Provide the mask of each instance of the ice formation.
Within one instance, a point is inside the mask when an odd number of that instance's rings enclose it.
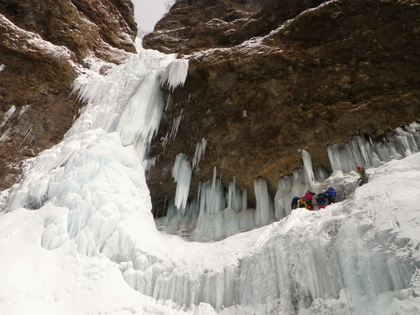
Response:
[[[161,115],[163,108],[163,99],[160,88],[163,76],[172,87],[180,83],[181,77],[188,65],[186,60],[174,60],[175,56],[167,56],[156,52],[143,50],[139,55],[133,55],[130,61],[112,70],[108,76],[102,76],[94,72],[89,72],[76,80],[74,89],[88,104],[80,117],[66,134],[62,142],[50,150],[45,151],[37,158],[17,188],[10,195],[7,212],[22,207],[28,209],[39,209],[53,206],[60,210],[46,218],[42,244],[49,249],[58,248],[70,240],[76,244],[79,252],[87,255],[108,254],[111,259],[120,260],[124,253],[115,254],[118,248],[127,246],[120,233],[121,220],[127,216],[138,216],[152,220],[149,192],[145,183],[143,168],[141,164],[145,159],[148,146],[159,125]],[[176,63],[177,67],[170,67],[172,62]]]
[[[153,220],[149,192],[145,182],[144,168],[149,142],[157,130],[164,106],[160,86],[167,83],[171,89],[182,84],[187,72],[188,62],[153,51],[142,50],[125,64],[117,67],[106,76],[91,72],[75,81],[75,90],[88,104],[61,143],[30,160],[22,181],[11,191],[5,212],[0,213],[0,283],[0,311],[5,315],[42,314],[187,314],[191,315],[228,314],[341,314],[404,315],[415,314],[420,307],[418,269],[420,262],[419,211],[417,193],[420,189],[419,125],[415,123],[396,130],[396,135],[377,144],[358,137],[342,150],[335,146],[328,148],[333,174],[321,168],[312,169],[309,151],[302,150],[304,168],[280,180],[275,198],[271,200],[265,179],[255,179],[256,208],[249,208],[246,191],[237,186],[234,178],[224,188],[215,168],[212,179],[200,185],[197,196],[189,200],[187,190],[192,168],[185,154],[177,155],[172,173],[180,188],[175,198],[168,201],[167,216]],[[290,199],[295,194],[302,195],[308,188],[317,192],[332,184],[339,191],[339,202],[318,211],[290,210]],[[357,189],[356,165],[366,166],[371,182]],[[33,307],[43,311],[34,314]]]
[[[16,110],[16,108],[13,104],[9,109],[3,116],[3,121],[0,126],[1,129],[15,112]]]
[[[373,167],[377,167],[391,160],[400,159],[420,151],[420,126],[417,122],[409,125],[404,128],[398,128],[394,131],[396,136],[390,136],[377,143],[366,140],[360,136],[356,137],[341,150],[335,145],[328,147],[328,154],[330,161],[333,170],[341,170],[344,172],[349,172],[358,166],[362,166],[366,168]]]
[[[181,109],[180,114],[176,117],[173,120],[172,126],[171,129],[170,135],[169,135],[172,140],[175,140],[183,115],[183,109]]]
[[[207,143],[207,139],[203,138],[202,137],[201,142],[199,141],[197,142],[194,156],[192,166],[192,168],[198,167],[198,165],[201,159],[204,155]]]
[[[187,202],[189,193],[191,177],[192,174],[191,165],[184,153],[177,154],[175,161],[174,166],[172,170],[172,175],[174,179],[175,183],[177,183],[176,193],[175,198],[175,205],[179,210],[180,208],[183,215]]]
[[[357,136],[341,150],[335,145],[329,146],[327,150],[334,176],[330,178],[331,173],[321,167],[313,168],[310,153],[306,150],[301,150],[303,164],[303,168],[295,171],[293,175],[280,179],[274,200],[269,196],[265,180],[261,178],[256,179],[254,183],[254,189],[256,197],[256,209],[240,209],[231,205],[233,199],[241,198],[239,188],[232,188],[231,183],[227,189],[214,176],[210,190],[209,182],[202,185],[202,194],[193,200],[190,206],[192,213],[200,213],[197,222],[188,222],[189,229],[183,229],[182,235],[191,234],[190,240],[197,241],[219,240],[224,233],[227,237],[237,232],[268,224],[276,220],[280,220],[291,213],[290,201],[294,195],[303,196],[306,190],[310,189],[317,193],[333,185],[338,192],[338,202],[353,192],[354,188],[346,183],[345,177],[347,173],[355,175],[355,170],[358,165],[368,168],[380,166],[389,161],[403,158],[420,151],[420,124],[415,122],[403,128],[397,128],[392,135],[387,136],[380,142],[376,143]],[[165,229],[171,233],[177,234],[176,227],[180,221],[187,220],[181,216],[177,216],[171,213],[180,211],[176,207],[170,210],[172,222],[172,229]],[[246,224],[240,223],[243,219],[243,214],[231,214],[233,208],[235,213],[241,212],[254,213],[247,216],[250,221]],[[217,203],[217,207],[208,205],[209,201]],[[233,197],[232,192],[239,190]],[[226,231],[223,233],[215,232],[221,230]]]

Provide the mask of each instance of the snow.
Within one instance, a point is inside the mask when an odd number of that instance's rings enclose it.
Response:
[[[13,104],[9,109],[9,110],[5,112],[3,117],[3,121],[0,126],[0,128],[4,128],[3,127],[14,113],[15,113],[16,109],[16,108]]]
[[[167,83],[172,88],[183,83],[187,64],[159,52],[142,50],[125,64],[116,67],[105,77],[89,70],[75,82],[75,90],[89,104],[60,143],[31,160],[20,183],[1,194],[0,237],[0,314],[11,315],[85,314],[118,315],[131,314],[246,315],[278,314],[405,315],[417,314],[420,307],[420,253],[420,209],[417,196],[420,189],[420,162],[418,125],[414,123],[405,129],[398,129],[396,137],[378,145],[358,138],[342,151],[335,147],[328,149],[335,172],[328,174],[323,170],[310,170],[310,152],[303,151],[306,168],[280,181],[275,199],[271,201],[265,180],[261,178],[255,180],[256,209],[247,208],[246,200],[247,192],[239,190],[233,178],[226,194],[215,169],[213,179],[201,184],[197,197],[185,204],[185,189],[191,166],[183,154],[176,160],[173,175],[183,188],[177,203],[184,211],[178,211],[173,200],[169,202],[168,215],[155,221],[151,213],[152,206],[144,172],[144,165],[150,140],[157,129],[164,106],[160,86]],[[309,186],[316,192],[331,184],[338,188],[338,202],[318,211],[290,210],[291,196],[303,193]],[[350,168],[362,161],[371,179],[362,187],[357,186],[357,174]],[[171,231],[181,235],[170,235],[162,231]],[[349,168],[339,170],[338,164]]]
[[[48,56],[53,60],[58,61],[66,61],[71,62],[72,53],[67,47],[55,45],[50,42],[43,40],[40,35],[23,29],[18,27],[9,20],[4,16],[0,15],[1,24],[7,27],[9,33],[13,35],[13,36],[9,38],[9,47],[17,51],[25,50],[30,53],[37,54],[43,53],[41,54]],[[22,45],[22,39],[26,39],[25,40]],[[1,71],[5,67],[0,67]]]

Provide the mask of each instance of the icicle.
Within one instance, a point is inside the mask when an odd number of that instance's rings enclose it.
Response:
[[[354,139],[345,145],[344,150],[339,150],[338,146],[334,145],[327,147],[327,151],[331,166],[334,171],[341,170],[348,173],[356,168],[356,166],[362,166],[366,168],[373,166],[376,167],[386,162],[403,158],[419,151],[420,145],[420,137],[419,133],[420,128],[418,123],[412,123],[403,130],[402,128],[395,128],[395,137],[387,136],[382,143],[374,143],[370,138],[369,142],[360,136],[354,137]]]
[[[242,212],[245,212],[247,209],[247,204],[248,206],[247,199],[247,189],[245,188],[246,189],[242,189]]]
[[[332,145],[327,147],[327,152],[330,162],[333,171],[334,171],[343,169],[341,163],[339,148],[337,144]]]
[[[241,189],[236,186],[236,180],[234,177],[233,181],[230,181],[228,189],[228,208],[234,209],[237,212],[243,211],[243,207],[244,208],[242,204],[243,200],[242,193]]]
[[[123,145],[134,145],[140,159],[144,161],[149,144],[158,129],[164,105],[165,107],[160,85],[166,82],[173,88],[184,83],[188,67],[188,61],[180,60],[174,60],[175,56],[164,56],[152,51],[142,50],[138,56],[133,56],[130,61],[111,70],[107,76],[102,76],[97,73],[89,72],[88,75],[79,77],[74,83],[73,92],[78,94],[79,99],[90,102],[85,110],[86,114],[77,120],[72,128],[65,136],[70,136],[78,132],[100,127],[109,132],[117,130],[120,134]],[[156,63],[149,63],[150,59],[154,59]]]
[[[164,85],[166,82],[172,90],[179,86],[183,86],[184,83],[186,79],[188,72],[188,60],[184,59],[177,59],[170,63],[161,77],[161,85]]]
[[[194,167],[198,167],[198,165],[201,159],[204,155],[207,143],[207,139],[203,138],[202,137],[201,142],[199,141],[197,142],[194,156],[192,165],[193,169]]]
[[[256,199],[256,203],[255,222],[256,226],[267,225],[270,221],[274,219],[274,215],[273,208],[268,192],[268,188],[266,180],[261,178],[257,178],[254,182],[254,187]]]
[[[201,201],[203,204],[205,212],[210,216],[215,215],[226,207],[226,202],[225,200],[223,186],[220,181],[216,176],[217,172],[216,171],[216,167],[214,167],[213,176],[213,181],[205,183],[202,187],[202,194]]]
[[[165,136],[166,137],[161,137],[162,145],[162,152],[165,152],[166,146],[168,141],[168,137],[169,133],[167,132]]]
[[[187,204],[188,197],[192,172],[191,165],[189,161],[187,161],[186,154],[181,153],[177,155],[175,161],[174,166],[172,170],[172,175],[174,180],[177,184],[175,199],[175,206],[182,211],[183,215]]]
[[[305,177],[307,178],[307,182],[310,183],[314,181],[314,176],[311,158],[311,155],[306,150],[302,150],[302,156],[305,172]]]
[[[180,153],[176,156],[175,160],[174,165],[172,168],[172,176],[174,179],[175,184],[177,181],[178,176],[178,172],[182,163],[182,161],[187,159],[186,154],[184,153]]]
[[[171,130],[170,137],[172,140],[175,140],[182,118],[183,113],[183,109],[181,109],[181,111],[179,115],[173,119],[172,126]]]

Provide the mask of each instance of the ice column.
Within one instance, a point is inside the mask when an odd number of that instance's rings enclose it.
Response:
[[[215,215],[226,207],[226,203],[225,199],[223,186],[220,180],[216,176],[216,167],[214,167],[213,180],[203,184],[201,189],[200,212],[204,212],[209,215]]]
[[[256,199],[255,225],[257,226],[266,225],[272,220],[274,219],[273,205],[272,205],[268,191],[268,188],[266,180],[262,178],[256,178],[254,182],[254,187]]]
[[[175,183],[177,183],[176,193],[175,198],[175,206],[182,211],[182,215],[186,207],[188,198],[191,178],[192,173],[190,161],[187,161],[186,154],[181,153],[177,155],[172,171],[172,175],[174,179]]]
[[[311,158],[311,155],[306,150],[302,150],[302,157],[304,165],[305,173],[305,177],[307,178],[307,182],[310,183],[313,181],[314,181],[314,176]]]
[[[242,190],[236,186],[236,180],[235,178],[229,183],[228,192],[228,208],[234,209],[236,212],[245,211],[247,208],[247,193],[246,189]]]

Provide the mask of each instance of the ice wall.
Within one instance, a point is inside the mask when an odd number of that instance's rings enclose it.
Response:
[[[187,60],[176,60],[174,55],[165,55],[155,51],[140,50],[139,55],[132,55],[127,63],[115,67],[105,76],[98,74],[99,67],[96,63],[93,71],[86,71],[74,82],[74,91],[87,105],[66,135],[61,143],[44,152],[31,162],[22,181],[14,189],[9,198],[7,212],[22,207],[28,209],[41,209],[52,206],[57,208],[56,213],[47,218],[42,239],[42,245],[49,249],[57,248],[70,241],[76,245],[79,252],[88,255],[95,255],[105,253],[112,259],[118,261],[129,259],[132,243],[129,236],[125,239],[121,230],[125,219],[132,217],[154,229],[149,192],[145,182],[143,164],[151,140],[159,125],[164,103],[160,85],[167,84],[172,88],[183,84],[188,66]]]
[[[377,167],[389,161],[403,158],[420,151],[420,124],[416,122],[402,128],[398,128],[394,130],[394,134],[389,135],[380,142],[367,141],[366,139],[360,136],[355,137],[352,141],[345,145],[341,150],[337,145],[329,146],[327,150],[331,165],[333,170],[339,170],[348,173],[356,169],[357,166],[362,166],[366,168],[373,167]]]
[[[420,124],[413,123],[403,128],[398,128],[380,142],[367,141],[362,136],[357,136],[340,150],[337,145],[328,146],[327,150],[333,173],[321,167],[313,167],[310,153],[306,150],[301,150],[302,156],[303,168],[294,171],[293,175],[280,179],[275,197],[269,196],[265,180],[260,178],[256,179],[254,185],[254,191],[256,198],[256,209],[245,209],[247,202],[238,200],[248,195],[241,191],[232,180],[227,188],[222,186],[221,182],[213,179],[211,190],[207,182],[202,187],[202,195],[195,198],[194,204],[207,210],[203,212],[194,208],[193,213],[200,213],[198,221],[189,222],[189,229],[182,231],[182,235],[192,234],[190,239],[196,241],[206,241],[220,239],[223,234],[227,237],[237,232],[251,229],[257,226],[267,225],[275,220],[279,220],[291,214],[291,201],[294,195],[303,196],[308,189],[318,193],[332,185],[338,192],[336,201],[343,200],[353,193],[357,186],[356,180],[358,176],[355,172],[357,166],[363,166],[367,169],[380,166],[389,161],[403,158],[420,151]],[[171,233],[178,234],[176,227],[179,222],[187,220],[182,215],[172,216]],[[174,207],[171,212],[183,211],[180,207]],[[196,153],[203,150],[198,141]],[[210,205],[211,201],[217,203],[217,207]],[[160,221],[159,225],[162,230],[170,231],[162,227]],[[246,217],[239,212],[249,213]],[[223,229],[224,233],[216,232]],[[248,220],[245,224],[242,220]],[[239,202],[243,205],[238,207]]]
[[[320,183],[313,180],[315,178],[322,181],[328,177],[328,172],[319,168],[313,170],[309,152],[302,150],[302,157],[306,167],[300,170],[296,170],[293,176],[282,179],[279,183],[276,196],[273,201],[269,194],[266,180],[257,177],[254,182],[254,190],[256,198],[256,208],[248,208],[247,191],[237,187],[235,178],[230,181],[227,189],[222,185],[221,181],[217,176],[216,168],[214,169],[213,180],[201,184],[198,196],[191,201],[187,201],[189,191],[180,189],[181,184],[177,184],[177,192],[174,200],[169,203],[166,218],[157,219],[156,223],[159,229],[168,233],[186,236],[193,241],[209,241],[222,239],[242,231],[248,231],[256,227],[260,227],[281,219],[291,213],[290,201],[295,193],[302,196],[307,189],[321,190],[327,188],[328,183]],[[186,155],[182,153],[177,156],[172,170],[178,170],[182,160],[186,160]],[[176,198],[180,198],[179,191],[183,192],[185,206],[189,211],[185,213],[184,208],[177,205]],[[188,168],[188,176],[192,175]],[[178,175],[172,174],[174,178]]]
[[[216,168],[214,172],[213,180],[203,183],[199,189],[198,196],[187,202],[185,212],[180,209],[173,200],[169,202],[167,215],[163,218],[156,219],[156,223],[159,229],[168,233],[182,235],[187,237],[193,241],[207,241],[224,239],[241,231],[246,231],[250,230],[256,226],[262,226],[274,221],[274,209],[268,195],[267,183],[263,178],[256,182],[256,186],[258,190],[257,203],[256,209],[252,208],[248,208],[247,199],[247,191],[237,187],[235,179],[230,181],[228,189],[224,189],[220,179],[218,178]]]
[[[169,271],[155,267],[153,275],[156,279],[156,287],[152,294],[155,298],[170,299],[180,304],[185,303],[195,304],[201,301],[211,304],[218,311],[227,307],[226,313],[263,314],[370,314],[374,315],[393,314],[409,314],[417,308],[410,302],[416,299],[416,288],[412,285],[420,258],[415,248],[420,241],[417,231],[420,223],[413,223],[412,218],[420,214],[414,191],[420,189],[420,179],[419,153],[398,163],[388,163],[372,171],[372,182],[358,189],[344,201],[315,212],[299,209],[295,210],[284,219],[263,227],[231,236],[220,242],[202,244],[191,242],[191,246],[197,250],[193,263],[198,263],[200,252],[196,246],[204,245],[229,251],[235,247],[237,259],[221,268],[210,269],[193,280],[175,267]],[[152,281],[142,272],[136,276],[130,270],[131,283]],[[228,207],[210,218],[215,221],[220,220],[222,213],[241,214]],[[241,254],[240,244],[249,242],[248,251]],[[216,225],[207,224],[208,231],[216,228],[215,233],[220,233]],[[224,224],[224,231],[228,230],[231,224]],[[407,184],[411,188],[409,193],[405,194]],[[226,256],[220,254],[216,261]],[[173,211],[172,220],[178,215]],[[230,222],[235,222],[233,215]]]

